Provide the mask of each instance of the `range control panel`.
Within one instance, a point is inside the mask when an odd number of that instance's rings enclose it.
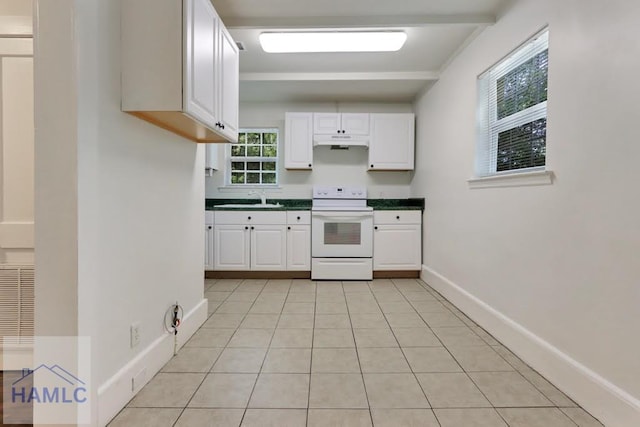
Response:
[[[367,192],[366,187],[362,187],[324,186],[313,186],[313,199],[367,199]]]

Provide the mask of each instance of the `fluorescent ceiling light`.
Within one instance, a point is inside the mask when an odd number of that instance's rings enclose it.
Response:
[[[321,52],[374,52],[397,51],[402,47],[408,37],[404,31],[323,31],[321,32],[269,32],[261,33],[259,37],[260,44],[265,52],[270,53]]]

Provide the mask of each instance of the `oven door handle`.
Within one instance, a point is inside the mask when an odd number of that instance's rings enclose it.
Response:
[[[368,214],[346,215],[328,215],[319,213],[317,214],[312,214],[312,216],[323,220],[338,220],[342,221],[344,220],[348,221],[353,220],[358,220],[362,218],[372,218],[373,216],[372,214]]]

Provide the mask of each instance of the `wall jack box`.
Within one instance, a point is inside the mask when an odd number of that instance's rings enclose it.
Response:
[[[130,325],[130,347],[133,348],[137,346],[139,344],[140,340],[140,322],[136,322]]]

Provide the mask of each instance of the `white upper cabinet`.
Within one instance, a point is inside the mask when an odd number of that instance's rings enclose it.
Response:
[[[217,58],[217,63],[220,67],[217,74],[219,78],[217,86],[219,89],[219,112],[218,117],[220,124],[222,134],[226,135],[230,141],[237,141],[238,137],[239,107],[239,51],[235,42],[225,27],[221,24],[219,29],[220,39],[220,45],[219,54]]]
[[[314,123],[314,134],[319,135],[329,135],[333,134],[348,135],[369,135],[369,114],[363,113],[314,113],[313,117]]]
[[[414,170],[414,146],[415,142],[414,131],[414,114],[370,114],[370,123],[369,161],[368,170]]]
[[[313,134],[332,134],[341,133],[341,118],[339,113],[313,113]]]
[[[185,72],[184,111],[203,124],[217,123],[217,113],[215,79],[216,71],[216,52],[217,38],[219,34],[218,27],[220,21],[212,4],[207,0],[185,0],[186,19]]]
[[[285,120],[284,151],[285,157],[284,161],[286,169],[311,169],[313,162],[313,146],[312,141],[313,113],[302,113],[296,112],[294,113],[285,113]]]
[[[122,62],[122,110],[196,142],[236,142],[238,125],[239,52],[236,45],[221,21],[210,0],[126,0],[121,3],[122,36],[121,40]]]
[[[341,116],[341,129],[343,134],[356,135],[369,135],[370,131],[370,115],[361,113],[342,113]]]

